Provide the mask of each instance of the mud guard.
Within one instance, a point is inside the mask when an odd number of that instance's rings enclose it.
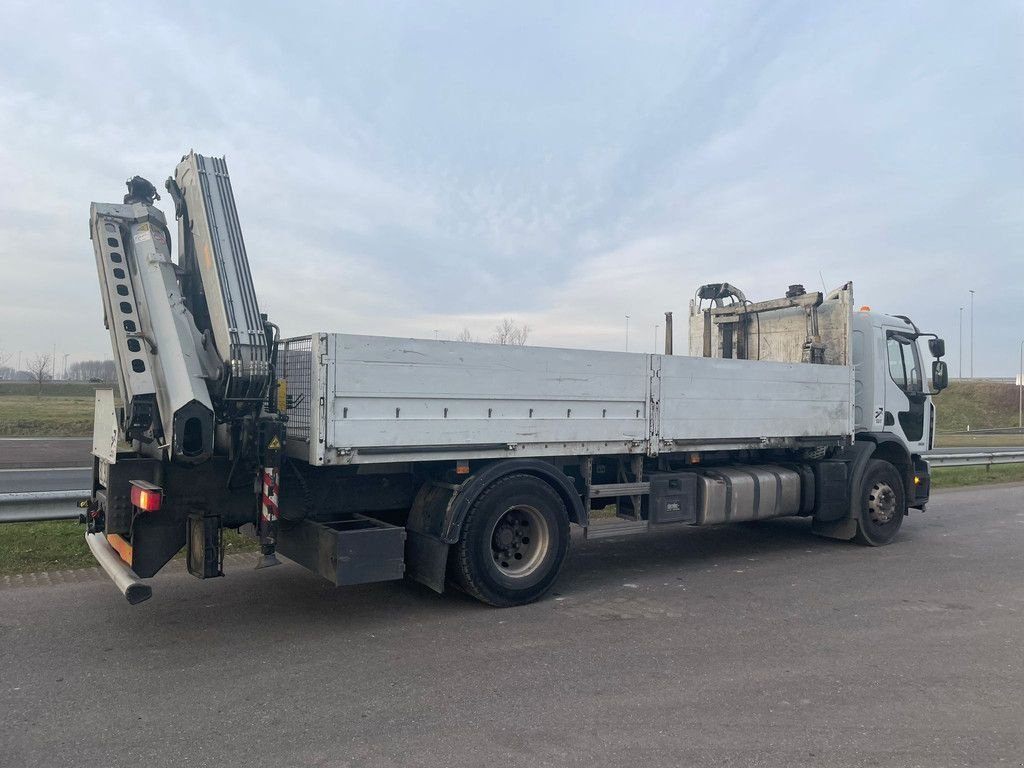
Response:
[[[531,459],[513,459],[489,463],[458,485],[443,483],[426,483],[418,492],[406,524],[407,535],[405,552],[407,576],[439,593],[444,590],[449,545],[458,542],[462,524],[470,508],[480,493],[501,477],[511,474],[526,474],[535,476],[549,483],[565,504],[570,521],[586,527],[590,519],[579,493],[568,476],[547,462]]]
[[[854,491],[859,488],[869,459],[874,453],[876,446],[873,441],[858,440],[836,458],[847,461],[849,468],[849,481],[847,487],[849,503],[847,514],[836,520],[823,520],[813,519],[811,529],[814,534],[824,537],[850,541],[857,533],[857,522],[860,494]]]

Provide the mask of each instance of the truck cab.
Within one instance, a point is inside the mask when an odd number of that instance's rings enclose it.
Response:
[[[859,432],[890,434],[900,440],[911,455],[919,455],[931,449],[934,441],[935,411],[927,384],[917,339],[922,335],[909,319],[875,312],[863,307],[851,316],[851,338],[855,392],[855,430]]]

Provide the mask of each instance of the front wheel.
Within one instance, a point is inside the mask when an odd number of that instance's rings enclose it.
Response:
[[[483,602],[500,607],[526,604],[540,598],[554,583],[567,553],[569,542],[569,523],[564,503],[560,497],[547,483],[532,475],[516,474],[499,479],[482,492],[472,505],[463,524],[459,542],[453,548],[452,575],[460,588]]]
[[[855,539],[858,543],[869,546],[880,546],[890,543],[900,528],[906,513],[906,503],[904,485],[899,472],[893,465],[885,461],[873,459],[868,462],[861,487],[860,512],[858,522],[858,530]]]

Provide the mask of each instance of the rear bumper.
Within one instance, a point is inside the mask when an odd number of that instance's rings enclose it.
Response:
[[[141,582],[138,576],[121,558],[102,533],[86,533],[86,541],[92,553],[96,560],[130,604],[136,604],[149,599],[152,595],[151,587]]]

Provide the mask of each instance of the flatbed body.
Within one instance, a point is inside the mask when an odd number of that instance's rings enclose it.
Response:
[[[516,346],[326,333],[282,341],[282,376],[294,405],[287,410],[287,455],[316,466],[461,459],[637,454],[651,456],[679,451],[775,448],[843,444],[853,438],[853,372],[849,366]]]

